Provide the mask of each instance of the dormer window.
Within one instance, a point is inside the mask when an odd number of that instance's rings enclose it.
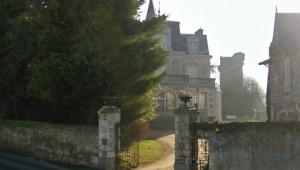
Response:
[[[199,38],[197,37],[195,37],[191,36],[193,37],[188,37],[187,42],[188,53],[191,55],[195,55],[199,54]]]

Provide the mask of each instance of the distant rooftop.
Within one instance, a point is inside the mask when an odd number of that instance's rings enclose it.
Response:
[[[171,37],[172,45],[172,50],[177,51],[182,51],[186,52],[188,51],[187,46],[187,38],[190,36],[196,35],[200,36],[199,42],[199,46],[200,54],[203,55],[209,55],[209,51],[208,47],[207,36],[203,34],[203,30],[202,29],[198,29],[195,33],[196,34],[181,34],[180,29],[180,22],[176,21],[167,21],[166,23],[171,29],[171,33],[172,39]]]
[[[199,47],[200,55],[209,55],[209,51],[208,47],[207,36],[203,34],[203,29],[201,29],[201,28],[196,31],[195,34],[181,34],[180,29],[180,22],[176,21],[166,21],[167,26],[171,29],[171,46],[173,51],[181,51],[187,53],[188,53],[188,45],[187,38],[191,36],[196,35],[199,37]],[[151,17],[156,17],[153,2],[154,1],[150,0],[147,12],[146,20],[147,18],[147,20],[153,18]]]

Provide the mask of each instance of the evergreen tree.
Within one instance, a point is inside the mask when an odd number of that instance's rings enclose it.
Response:
[[[13,70],[3,71],[16,66],[21,59],[20,69],[14,71],[19,77],[12,74],[10,82],[1,76],[1,89],[5,94],[5,84],[13,91],[17,90],[19,95],[21,103],[15,103],[16,99],[10,98],[8,106],[11,107],[15,104],[18,109],[15,116],[12,110],[3,109],[8,115],[17,118],[55,122],[78,123],[87,123],[96,122],[97,118],[96,111],[107,102],[107,96],[116,98],[115,104],[122,109],[122,122],[129,123],[153,112],[151,89],[159,82],[161,75],[154,74],[165,62],[166,55],[155,36],[160,31],[164,16],[145,21],[138,21],[137,10],[144,1],[130,0],[123,1],[111,0],[38,0],[27,0],[24,6],[24,10],[16,10],[19,12],[14,19],[9,19],[6,24],[16,19],[16,23],[3,33],[10,36],[2,42],[11,44],[15,48],[10,48],[8,53],[1,56],[8,59],[12,66],[6,66],[5,62],[1,59],[1,73],[5,74]],[[12,80],[18,80],[17,84]],[[24,80],[19,84],[20,79]],[[16,8],[12,4],[11,8]],[[4,104],[0,103],[2,108]],[[11,86],[18,85],[18,87]]]
[[[27,1],[16,0],[14,1],[9,0],[5,0],[0,2],[0,22],[1,26],[0,31],[0,88],[0,110],[1,114],[5,114],[9,117],[18,118],[22,111],[22,107],[26,98],[26,90],[27,78],[28,74],[27,69],[29,65],[31,56],[33,51],[33,32],[30,25],[28,25],[29,18],[27,16],[27,12],[26,12],[29,8]]]

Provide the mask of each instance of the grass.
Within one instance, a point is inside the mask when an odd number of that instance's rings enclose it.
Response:
[[[136,144],[132,145],[129,150],[125,150],[121,152],[121,169],[127,170],[135,168],[137,168],[137,166],[142,165],[142,166],[146,164],[151,163],[159,159],[160,159],[161,156],[163,152],[164,148],[159,142],[152,140],[143,140],[138,143],[138,145]],[[136,156],[135,151],[137,148],[139,152],[139,155],[137,155]]]
[[[159,142],[152,140],[146,140],[139,142],[139,163],[141,164],[145,164],[153,162],[159,159],[161,156],[163,152],[163,147]]]

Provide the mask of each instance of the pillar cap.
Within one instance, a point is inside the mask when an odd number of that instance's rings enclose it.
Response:
[[[100,115],[101,114],[107,114],[120,113],[120,109],[119,109],[115,106],[104,106],[100,109],[99,109],[97,113]]]

